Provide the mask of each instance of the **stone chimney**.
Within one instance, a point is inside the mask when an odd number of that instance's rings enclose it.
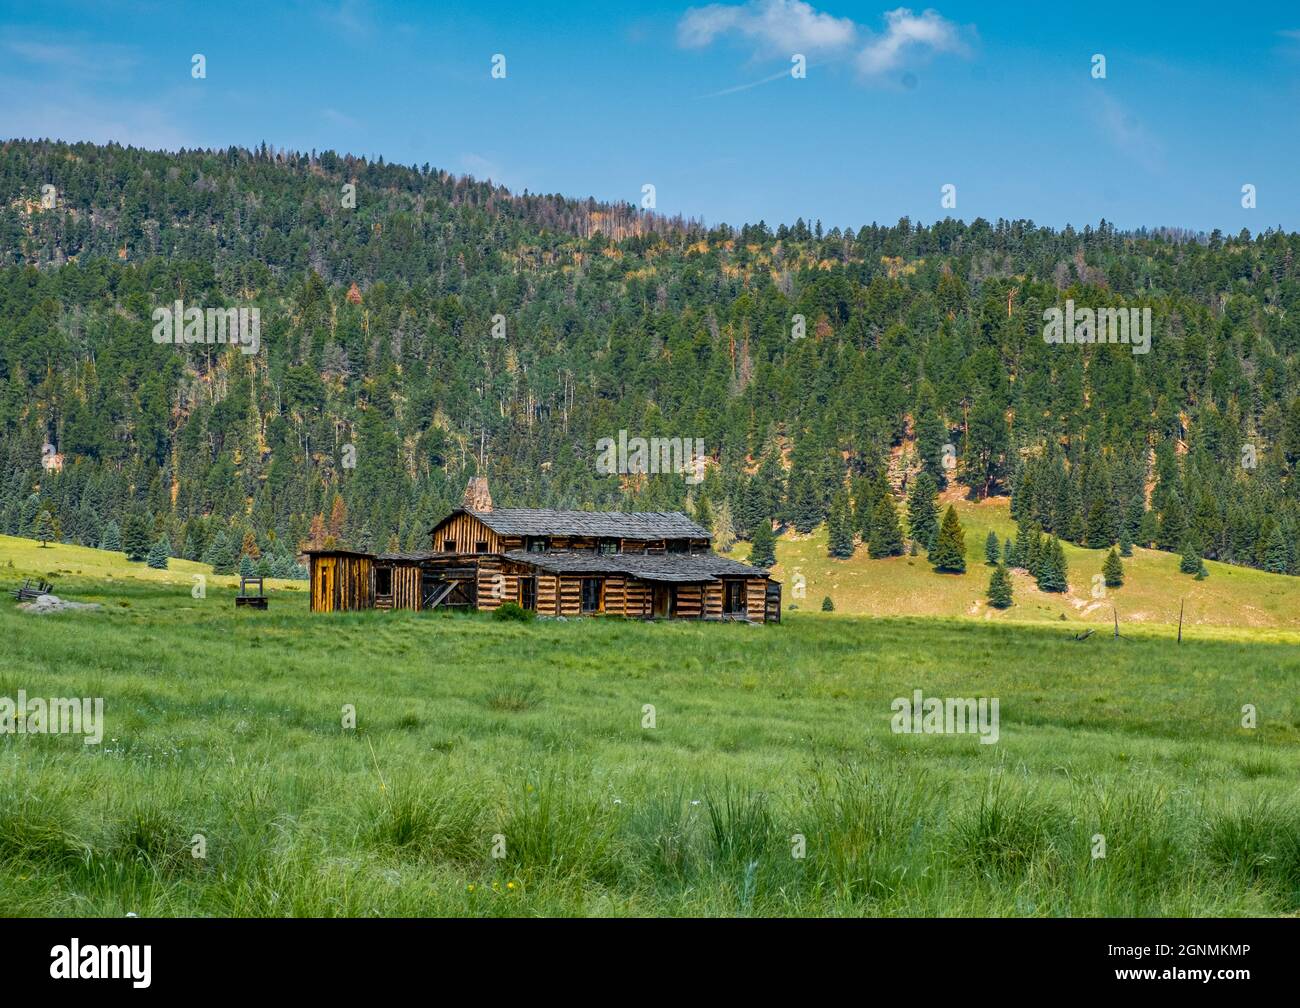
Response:
[[[474,511],[489,512],[493,510],[493,505],[486,477],[476,476],[469,479],[462,503],[463,508]]]

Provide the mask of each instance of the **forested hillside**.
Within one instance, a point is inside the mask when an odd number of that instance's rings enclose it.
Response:
[[[459,499],[468,475],[487,473],[497,505],[688,509],[746,535],[768,518],[808,531],[835,510],[866,536],[882,494],[902,495],[921,469],[976,496],[1012,493],[1014,514],[1089,547],[1129,540],[1297,575],[1300,560],[1300,234],[1119,233],[1107,224],[1058,232],[1021,221],[881,225],[706,226],[589,201],[515,193],[439,171],[342,157],[241,149],[176,153],[16,140],[0,146],[0,525],[7,534],[31,535],[46,513],[62,539],[95,546],[119,536],[229,568],[244,553],[286,563],[304,542],[331,537],[358,547],[424,548],[428,526]],[[1151,307],[1155,330],[1148,355],[1124,345],[1052,345],[1043,341],[1043,311],[1072,297],[1079,306]],[[257,305],[262,315],[260,350],[155,344],[152,313],[177,301],[204,307]],[[699,487],[674,474],[624,478],[597,472],[597,441],[627,435],[702,438],[711,462]]]

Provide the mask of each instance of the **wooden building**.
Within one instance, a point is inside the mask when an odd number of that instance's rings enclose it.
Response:
[[[374,580],[374,558],[371,554],[341,548],[308,550],[311,596],[310,605],[311,611],[324,612],[367,609],[375,607]]]
[[[781,613],[781,588],[768,572],[712,553],[710,533],[678,512],[623,513],[514,508],[494,510],[484,480],[477,478],[467,491],[466,502],[430,529],[430,552],[369,555],[346,550],[310,551],[313,611],[365,608],[427,610],[442,606],[490,611],[509,601],[545,616],[613,615],[643,619],[664,618],[779,622]]]

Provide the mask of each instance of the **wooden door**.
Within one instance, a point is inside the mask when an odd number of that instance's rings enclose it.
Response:
[[[318,559],[318,582],[317,611],[331,612],[335,608],[336,559],[332,557],[323,557]]]

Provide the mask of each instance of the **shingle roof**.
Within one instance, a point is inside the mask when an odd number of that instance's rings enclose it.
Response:
[[[766,577],[766,571],[711,553],[695,554],[677,553],[655,554],[604,554],[586,551],[561,551],[544,553],[520,551],[510,551],[504,554],[510,560],[528,564],[552,573],[628,574],[647,580],[686,582],[714,581],[721,577]]]
[[[410,563],[417,563],[443,555],[425,551],[420,552],[396,552],[377,554],[375,560],[383,562]]]
[[[680,512],[650,512],[644,513],[604,512],[520,508],[503,508],[490,511],[458,509],[475,517],[499,535],[539,536],[558,535],[651,539],[678,537],[697,538],[711,538],[710,533]]]

